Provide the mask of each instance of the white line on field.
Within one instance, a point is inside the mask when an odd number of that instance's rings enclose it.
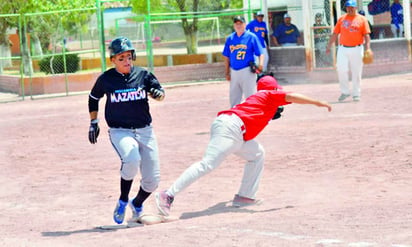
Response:
[[[190,226],[185,229],[198,229],[208,231],[232,232],[241,233],[246,233],[258,235],[274,237],[280,239],[284,240],[297,241],[304,240],[315,239],[315,237],[287,233],[282,232],[266,231],[258,231],[251,229],[239,229],[223,227],[217,228],[207,228],[196,226]],[[335,244],[341,244],[346,242],[339,239],[330,239],[326,238],[315,241],[315,243],[324,247],[329,246],[335,246]],[[348,243],[348,247],[367,247],[378,246],[378,243],[369,242],[363,241],[358,242],[354,242]],[[393,244],[389,247],[412,247],[412,245]]]

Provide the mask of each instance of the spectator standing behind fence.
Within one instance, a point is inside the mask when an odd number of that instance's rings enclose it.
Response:
[[[298,29],[295,25],[291,23],[291,16],[287,13],[285,14],[284,15],[284,22],[278,25],[272,36],[273,44],[276,46],[296,46],[301,44],[300,39],[300,33]]]
[[[395,38],[398,37],[402,37],[404,28],[403,27],[403,8],[401,4],[400,5],[399,0],[394,0],[391,6],[390,5],[391,19],[391,30]]]
[[[345,14],[338,19],[326,49],[326,53],[329,54],[331,45],[334,44],[339,36],[339,45],[337,53],[337,68],[341,94],[338,100],[343,101],[351,95],[349,84],[349,77],[348,72],[350,67],[352,78],[352,96],[354,101],[359,101],[361,96],[361,80],[363,64],[362,60],[364,52],[364,44],[366,50],[370,49],[370,38],[369,34],[370,32],[368,23],[365,17],[357,13],[357,4],[355,0],[348,0],[345,4],[347,14]]]
[[[243,94],[245,99],[256,92],[256,73],[252,72],[249,64],[254,63],[254,55],[259,56],[259,70],[262,71],[262,65],[264,62],[264,56],[262,53],[262,47],[259,40],[256,35],[246,30],[245,19],[241,16],[236,16],[234,19],[234,26],[235,32],[228,36],[222,53],[225,63],[226,80],[230,81],[230,91],[229,98],[231,107],[241,103]]]
[[[332,59],[331,55],[327,55],[326,56],[325,51],[328,41],[329,36],[330,38],[330,28],[326,26],[323,22],[323,16],[320,12],[315,15],[315,22],[313,26],[314,27],[313,34],[314,32],[315,52],[315,58],[317,67],[327,67],[332,65]]]
[[[263,12],[258,11],[256,15],[255,19],[249,23],[246,27],[246,29],[255,34],[261,42],[263,54],[264,56],[263,71],[267,71],[267,67],[269,60],[268,50],[267,50],[269,45],[268,38],[268,32],[266,22],[263,21],[264,16]],[[255,57],[255,61],[258,65],[259,63],[259,59],[256,55]]]

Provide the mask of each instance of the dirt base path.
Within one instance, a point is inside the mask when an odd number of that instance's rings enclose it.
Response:
[[[101,124],[102,131],[96,145],[89,144],[87,137],[88,124],[87,95],[0,104],[0,162],[1,166],[0,181],[0,246],[248,246],[375,246],[412,247],[412,74],[402,74],[363,80],[363,94],[360,102],[336,103],[339,93],[337,84],[283,84],[285,90],[302,93],[332,102],[334,109],[330,114],[323,108],[300,105],[287,105],[282,118],[271,123],[257,138],[266,149],[265,169],[258,194],[265,201],[261,205],[248,208],[234,208],[227,206],[238,189],[244,162],[232,155],[216,170],[196,182],[176,197],[172,212],[180,220],[172,222],[140,227],[111,230],[100,230],[99,226],[112,224],[112,211],[119,194],[119,161],[109,142],[105,122]],[[223,83],[167,89],[167,97],[164,102],[152,102],[153,123],[159,144],[162,178],[159,189],[165,189],[190,165],[201,158],[209,138],[209,127],[217,112],[228,107],[228,83]],[[145,204],[145,213],[156,213],[153,196]],[[134,183],[132,197],[137,191],[139,183]]]

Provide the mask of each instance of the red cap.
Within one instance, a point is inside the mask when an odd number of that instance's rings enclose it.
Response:
[[[258,80],[257,90],[259,91],[262,90],[274,90],[281,89],[283,88],[279,85],[278,84],[275,78],[271,76],[267,75]]]

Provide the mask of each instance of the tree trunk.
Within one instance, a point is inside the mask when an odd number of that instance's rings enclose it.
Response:
[[[32,58],[31,60],[30,51],[28,45],[28,43],[26,31],[24,25],[23,27],[21,40],[22,44],[22,52],[23,68],[23,72],[25,76],[31,76],[33,73]]]
[[[187,52],[189,54],[197,54],[198,50],[198,39],[197,32],[191,32],[190,34],[184,35],[186,36]]]
[[[197,18],[193,18],[193,20],[192,24],[189,24],[188,20],[185,18],[183,18],[182,21],[182,25],[184,32],[186,40],[186,45],[188,54],[197,54],[198,42],[198,37],[197,32],[198,28],[197,26],[198,20]]]
[[[198,18],[193,16],[193,20],[191,24],[189,23],[187,18],[182,18],[182,27],[185,35],[186,41],[187,53],[190,54],[197,54],[198,40],[197,32],[198,30]],[[177,1],[178,7],[181,13],[187,12],[186,11],[185,1]],[[193,12],[196,14],[198,10],[199,0],[193,0]]]
[[[34,32],[31,37],[31,39],[33,43],[33,54],[34,56],[38,56],[42,57],[43,55],[43,51],[41,45],[41,43],[39,38],[36,33],[35,35]]]
[[[0,58],[3,58],[1,59],[0,60],[0,74],[3,74],[3,71],[5,67],[9,67],[12,66],[11,55],[10,45],[11,45],[6,31],[7,29],[6,27],[1,29],[4,29],[0,31]]]
[[[0,74],[3,74],[4,68],[13,66],[12,65],[12,61],[11,59],[12,53],[11,55],[10,45],[8,44],[1,44],[0,47],[0,58],[2,58],[0,61]]]

